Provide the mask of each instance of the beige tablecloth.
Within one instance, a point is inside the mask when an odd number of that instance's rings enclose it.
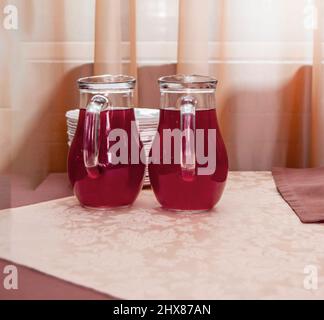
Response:
[[[73,197],[16,209],[0,211],[0,257],[46,273],[120,298],[149,299],[200,299],[255,298],[259,299],[282,298],[324,298],[324,225],[303,225],[278,193],[270,173],[231,173],[223,199],[212,212],[200,215],[188,215],[168,213],[160,209],[151,191],[143,191],[132,209],[117,211],[91,211],[81,208]],[[315,266],[317,270],[317,290],[307,290],[307,275],[304,271],[315,270],[308,266]]]

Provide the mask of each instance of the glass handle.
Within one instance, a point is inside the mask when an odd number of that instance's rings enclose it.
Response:
[[[195,141],[196,119],[196,109],[197,101],[194,97],[186,96],[181,99],[181,129],[182,133],[181,146],[181,162],[182,174],[183,178],[187,180],[191,180],[195,176],[196,166],[196,152]]]
[[[109,101],[106,97],[99,95],[95,95],[91,100],[87,106],[86,110],[84,130],[83,147],[83,152],[84,164],[87,171],[89,177],[95,179],[100,175],[99,161],[100,139],[100,117],[101,111],[105,109],[109,102]]]

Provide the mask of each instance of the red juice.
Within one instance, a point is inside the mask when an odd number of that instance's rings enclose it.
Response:
[[[208,129],[216,129],[216,137],[213,142],[217,145],[214,150],[216,159],[216,170],[209,175],[202,175],[198,174],[198,168],[203,168],[208,166],[199,164],[196,158],[196,166],[193,176],[191,172],[188,176],[183,170],[180,164],[176,164],[175,160],[175,152],[179,153],[183,150],[174,150],[174,141],[172,142],[171,155],[172,164],[163,164],[163,149],[165,153],[163,138],[163,129],[180,129],[181,125],[180,110],[169,110],[161,109],[160,114],[160,120],[158,130],[160,136],[156,137],[153,144],[153,148],[158,146],[158,138],[160,141],[160,164],[151,163],[149,167],[150,181],[155,194],[163,208],[182,211],[203,211],[212,209],[219,201],[223,193],[228,173],[228,159],[226,149],[219,128],[215,109],[207,110],[196,110],[196,129],[203,129],[204,145],[204,155],[208,156]],[[150,154],[152,157],[152,149]]]
[[[131,205],[137,197],[142,187],[143,183],[145,169],[145,165],[139,161],[139,164],[131,164],[131,148],[133,147],[131,141],[133,135],[138,133],[131,130],[132,128],[131,123],[135,120],[134,109],[118,109],[105,111],[101,112],[100,117],[99,152],[99,166],[93,169],[93,174],[91,174],[91,169],[87,171],[85,167],[83,155],[83,141],[86,110],[81,108],[76,134],[71,146],[68,158],[68,174],[76,196],[82,205],[89,207],[99,208],[120,207]],[[113,144],[108,142],[109,132],[114,129],[124,129],[127,133],[128,141],[128,164],[120,164],[114,165],[109,163],[108,154],[108,148]],[[143,149],[142,142],[135,143],[139,150]]]

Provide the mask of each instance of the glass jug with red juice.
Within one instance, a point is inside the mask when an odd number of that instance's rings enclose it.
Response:
[[[217,120],[215,95],[216,91],[217,80],[209,77],[190,75],[165,76],[159,80],[161,95],[161,106],[158,133],[154,140],[150,154],[149,174],[152,187],[158,201],[164,208],[177,211],[184,211],[197,212],[210,210],[217,204],[223,193],[228,173],[228,158]]]
[[[143,146],[140,140],[136,125],[133,104],[134,89],[136,84],[135,78],[121,75],[117,76],[106,75],[81,79],[78,81],[80,92],[80,112],[77,129],[68,156],[68,174],[76,196],[83,206],[93,208],[112,208],[128,206],[134,202],[142,188],[146,163],[132,161],[132,151],[137,148],[139,153]],[[124,161],[115,161],[112,150],[117,142],[123,151]],[[118,139],[116,134],[112,136],[113,132],[122,133]]]

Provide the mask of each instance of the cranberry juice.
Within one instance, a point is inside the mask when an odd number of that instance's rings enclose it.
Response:
[[[182,152],[181,148],[174,150],[174,142],[172,143],[171,154],[171,164],[163,164],[163,151],[165,152],[163,140],[163,129],[180,129],[181,124],[180,111],[176,110],[166,110],[162,109],[160,113],[160,119],[158,131],[160,135],[155,138],[153,146],[158,148],[158,143],[160,143],[160,164],[156,164],[155,161],[149,165],[149,170],[151,185],[158,200],[163,207],[167,209],[183,211],[203,211],[212,209],[220,199],[223,193],[228,173],[228,161],[226,149],[219,128],[215,109],[207,110],[196,110],[196,129],[203,129],[204,137],[204,154],[208,156],[208,129],[216,129],[216,138],[214,142],[217,146],[214,148],[216,163],[216,169],[211,175],[202,175],[198,174],[198,168],[207,166],[201,165],[196,161],[196,167],[193,176],[187,177],[180,164],[175,164],[175,152],[179,153]],[[152,157],[152,149],[150,154]]]
[[[131,130],[131,123],[135,120],[134,109],[118,109],[101,112],[100,117],[99,152],[99,166],[95,170],[99,170],[99,174],[92,175],[86,170],[83,155],[83,141],[86,110],[81,109],[76,133],[71,146],[68,158],[68,174],[76,196],[82,205],[95,208],[106,207],[119,207],[131,205],[137,197],[142,187],[145,169],[145,165],[139,161],[139,164],[131,164],[131,148],[135,147],[131,144],[132,134],[139,134]],[[109,132],[114,129],[122,129],[127,132],[128,142],[128,164],[120,164],[114,165],[109,163],[108,146],[112,144],[108,140]],[[139,140],[137,144],[138,149],[142,150],[142,144]]]

